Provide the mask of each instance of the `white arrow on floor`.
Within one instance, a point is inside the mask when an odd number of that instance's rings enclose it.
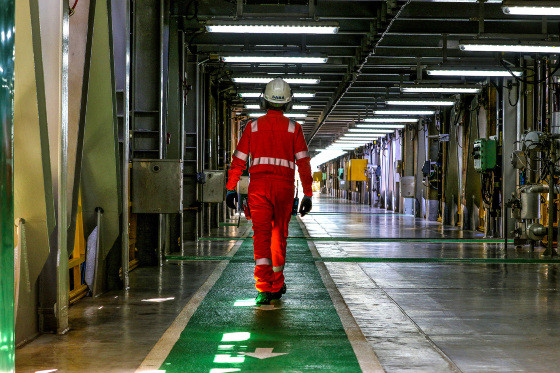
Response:
[[[255,352],[251,353],[241,353],[244,355],[260,359],[264,359],[268,358],[275,357],[287,354],[288,353],[273,353],[273,348],[256,348]]]

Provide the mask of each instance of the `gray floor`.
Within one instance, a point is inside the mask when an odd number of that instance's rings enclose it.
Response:
[[[354,317],[387,371],[438,372],[454,371],[475,372],[546,372],[559,371],[560,301],[558,294],[558,264],[470,264],[328,262],[326,266]],[[85,299],[70,309],[72,331],[66,336],[44,335],[16,352],[16,361],[18,373],[57,368],[59,372],[133,372],[191,297],[215,268],[216,262],[198,262],[168,264],[161,268],[141,268],[131,272],[131,291],[109,293],[94,299]],[[437,242],[437,238],[482,238],[479,232],[462,232],[455,228],[363,206],[359,206],[324,197],[315,199],[313,213],[303,219],[311,237],[333,237],[328,241],[320,240],[313,243],[323,257],[362,258],[503,258],[529,258],[538,255],[511,247],[506,254],[502,244]],[[184,254],[196,256],[224,256],[235,245],[233,241],[207,241],[186,245]],[[239,230],[233,227],[224,227],[213,233],[218,236],[239,236],[250,226],[246,225]],[[336,241],[336,237],[369,238],[399,238],[393,242]],[[434,243],[405,242],[401,238],[434,238]],[[143,302],[142,298],[175,298],[162,303]]]
[[[363,332],[374,348],[385,369],[390,372],[408,371],[521,372],[559,372],[560,328],[559,266],[555,264],[453,264],[427,263],[335,263],[326,263],[330,273]],[[385,211],[358,207],[330,199],[323,199],[315,211],[336,212],[341,214],[314,214],[304,219],[311,236],[352,237],[482,237],[478,232],[461,232],[456,229],[414,218],[386,213]],[[330,241],[314,243],[320,254],[325,257],[412,258],[503,258],[506,254],[502,244],[472,243],[425,243],[393,242],[387,243]],[[509,246],[507,258],[534,258],[536,254]]]

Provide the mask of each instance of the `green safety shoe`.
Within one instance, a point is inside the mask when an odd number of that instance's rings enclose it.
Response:
[[[269,305],[272,299],[273,299],[272,294],[274,293],[268,292],[259,292],[259,293],[256,298],[256,304],[257,306],[262,305]]]
[[[272,299],[281,299],[282,295],[286,293],[287,289],[286,284],[284,283],[281,288],[278,292],[273,292],[272,295]]]

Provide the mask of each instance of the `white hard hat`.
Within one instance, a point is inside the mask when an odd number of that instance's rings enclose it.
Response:
[[[292,93],[289,84],[285,82],[282,78],[277,78],[267,83],[264,93],[264,99],[270,103],[275,104],[280,106],[289,103],[292,99]]]

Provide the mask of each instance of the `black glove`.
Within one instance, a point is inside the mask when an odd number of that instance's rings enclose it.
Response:
[[[238,198],[238,193],[235,191],[228,191],[226,197],[226,204],[229,208],[237,210]]]
[[[311,197],[309,197],[305,196],[302,200],[299,211],[302,218],[304,216],[311,211],[312,207],[312,201]]]

